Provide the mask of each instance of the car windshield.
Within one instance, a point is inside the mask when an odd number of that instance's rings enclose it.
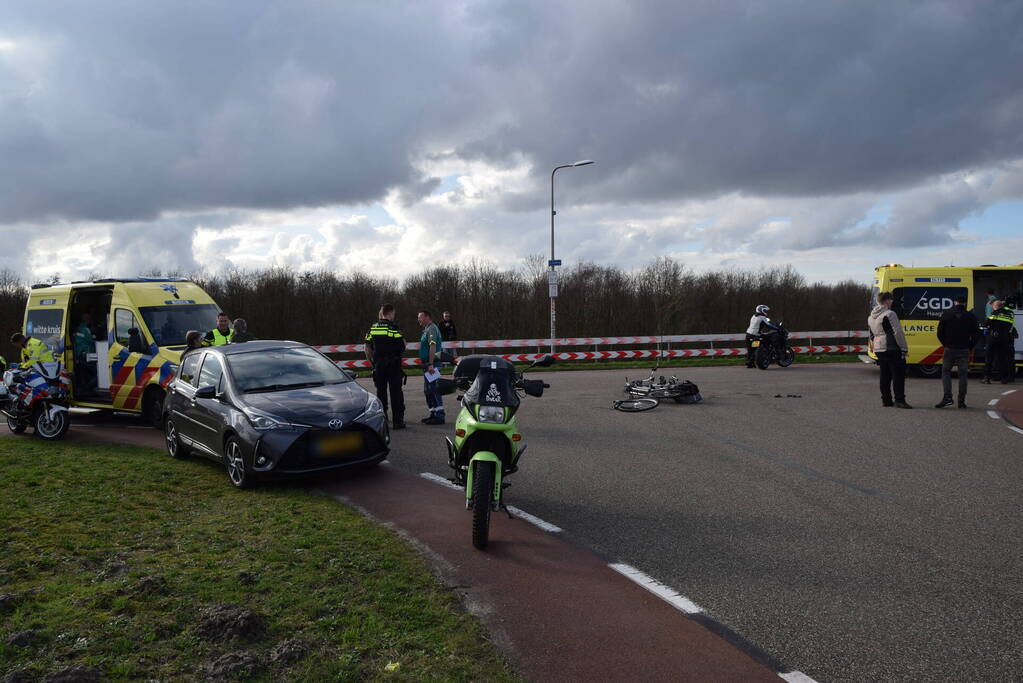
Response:
[[[343,371],[327,358],[310,348],[286,348],[256,351],[238,354],[231,354],[226,357],[236,385],[242,392],[268,392],[352,381]]]
[[[218,308],[212,304],[181,304],[175,305],[141,307],[140,312],[155,341],[158,346],[167,346],[184,345],[187,332],[192,329],[203,333],[216,327]]]

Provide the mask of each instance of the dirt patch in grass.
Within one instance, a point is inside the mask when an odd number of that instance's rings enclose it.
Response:
[[[308,495],[300,485],[271,485],[240,492],[229,485],[221,467],[199,460],[174,461],[155,449],[41,442],[31,438],[0,438],[0,529],[6,542],[0,545],[0,681],[143,680],[376,680],[380,679],[511,680],[515,678],[476,619],[466,614],[451,591],[440,585],[425,562],[396,536],[329,498]]]

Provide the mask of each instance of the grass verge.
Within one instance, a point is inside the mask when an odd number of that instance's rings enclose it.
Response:
[[[227,486],[222,468],[202,461],[174,461],[154,449],[69,443],[49,444],[26,438],[0,438],[0,512],[4,541],[0,551],[0,675],[22,670],[27,681],[75,666],[113,680],[194,680],[199,678],[261,680],[514,680],[512,673],[479,624],[436,579],[426,562],[392,533],[330,499],[310,495],[297,485],[273,485],[242,492]]]

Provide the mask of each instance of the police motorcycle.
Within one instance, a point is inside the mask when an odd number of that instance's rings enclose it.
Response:
[[[780,320],[768,330],[760,335],[760,339],[752,341],[752,345],[755,350],[755,365],[762,370],[766,370],[773,361],[781,367],[788,367],[794,362],[795,352],[788,343],[789,332]]]
[[[440,394],[450,394],[460,389],[465,392],[459,399],[461,407],[456,420],[454,441],[446,437],[449,465],[454,471],[452,482],[465,488],[467,509],[472,510],[472,544],[482,551],[487,548],[491,512],[503,509],[511,516],[503,502],[503,490],[509,485],[504,478],[517,471],[520,459],[526,447],[522,445],[516,413],[523,395],[540,397],[549,385],[540,380],[528,380],[508,361],[497,356],[471,355],[460,358],[452,380],[438,379]],[[555,359],[548,355],[533,362],[527,369],[551,366]]]
[[[23,433],[29,426],[33,426],[35,434],[45,440],[57,440],[64,437],[70,425],[69,400],[71,377],[60,361],[47,362],[37,361],[23,367],[16,364],[7,365],[0,388],[0,412],[6,417],[8,428],[15,434]]]

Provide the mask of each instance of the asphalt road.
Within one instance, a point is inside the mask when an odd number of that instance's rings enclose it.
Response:
[[[940,381],[909,379],[907,394],[914,411],[880,407],[876,368],[859,363],[752,370],[736,367],[674,369],[700,386],[706,402],[699,405],[664,404],[649,412],[625,415],[609,408],[629,371],[537,373],[552,385],[542,399],[524,399],[519,418],[528,447],[506,501],[563,528],[566,535],[613,560],[629,563],[671,586],[764,652],[820,681],[1023,681],[1023,523],[1023,438],[986,414],[987,403],[1008,387],[971,382],[970,410],[931,408],[941,395]],[[420,378],[411,378],[406,391],[411,429],[394,434],[390,462],[408,472],[448,474],[443,436],[454,428],[418,425],[425,410]],[[454,398],[446,398],[451,422]]]

